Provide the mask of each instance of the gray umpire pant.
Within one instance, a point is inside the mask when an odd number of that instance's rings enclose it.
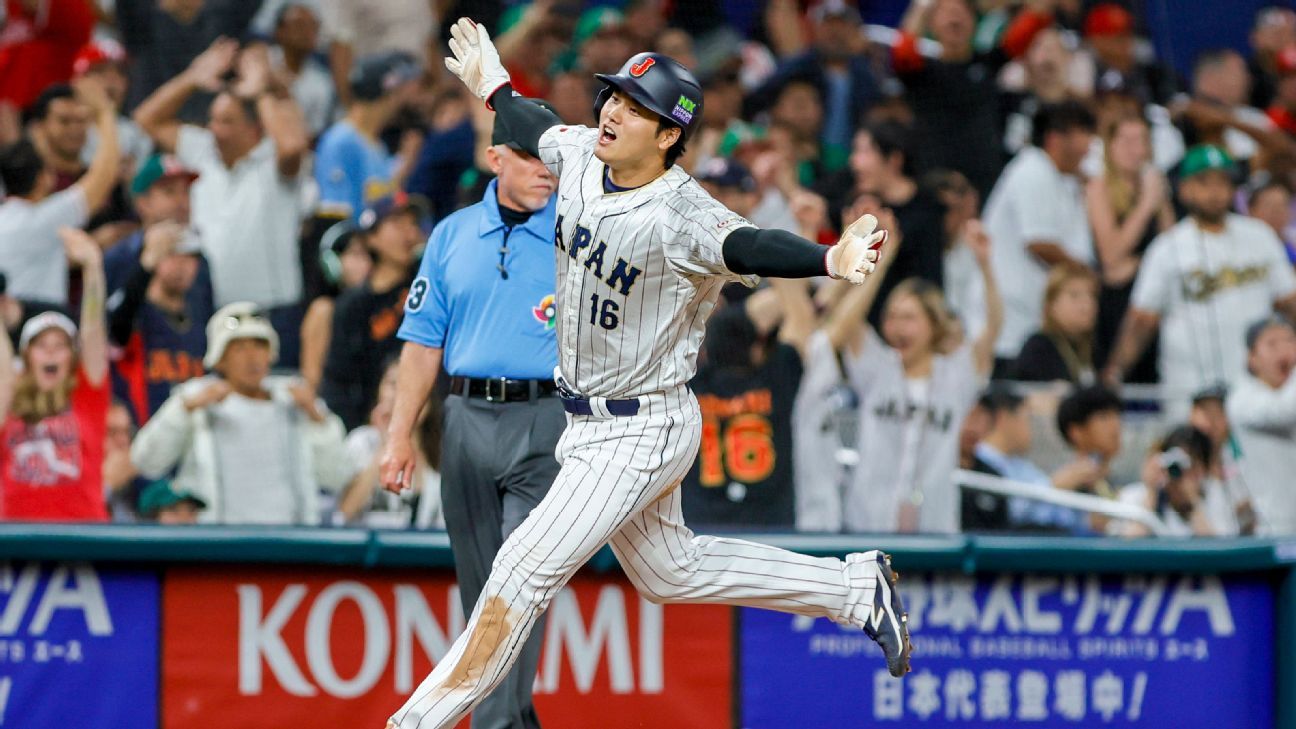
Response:
[[[556,445],[567,421],[558,397],[541,398],[533,402],[495,403],[451,394],[445,404],[442,457],[442,501],[465,615],[471,615],[504,540],[544,497],[560,468],[554,456]],[[472,729],[538,729],[540,725],[532,700],[532,691],[543,644],[544,618],[523,645],[517,663],[499,686],[472,713]]]

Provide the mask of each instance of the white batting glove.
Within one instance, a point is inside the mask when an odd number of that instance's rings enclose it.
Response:
[[[862,284],[867,276],[875,271],[881,248],[888,236],[887,230],[877,230],[878,222],[876,217],[870,214],[865,214],[849,226],[843,233],[839,242],[830,248],[826,256],[826,266],[829,276],[836,279],[843,279],[853,284]]]
[[[449,46],[452,56],[445,59],[445,66],[464,82],[470,90],[487,103],[491,95],[502,86],[510,82],[510,78],[485,27],[463,16],[452,26]]]

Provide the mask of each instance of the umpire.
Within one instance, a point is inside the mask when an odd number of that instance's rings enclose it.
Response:
[[[552,380],[556,364],[555,314],[554,193],[558,182],[540,160],[503,141],[513,137],[497,117],[486,160],[497,178],[489,184],[482,200],[447,217],[435,227],[406,300],[396,401],[382,464],[383,478],[408,484],[415,462],[410,435],[443,362],[450,379],[442,443],[442,500],[465,614],[471,614],[503,541],[544,497],[559,468],[553,453],[565,424],[565,415]],[[543,625],[536,626],[510,675],[472,712],[472,729],[530,729],[540,727],[531,694],[543,641]]]

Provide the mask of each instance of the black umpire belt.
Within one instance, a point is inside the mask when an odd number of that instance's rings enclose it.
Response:
[[[450,390],[451,394],[480,399],[495,403],[525,402],[554,395],[557,391],[557,385],[552,380],[516,380],[504,378],[473,378],[454,376],[450,382]]]
[[[637,415],[640,409],[640,403],[638,399],[613,399],[597,398],[589,399],[576,396],[559,390],[559,394],[566,412],[576,415],[607,417],[607,416],[622,417]]]

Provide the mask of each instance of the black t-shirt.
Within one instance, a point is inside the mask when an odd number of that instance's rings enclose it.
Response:
[[[686,522],[694,526],[731,529],[754,528],[793,528],[795,524],[795,493],[793,485],[792,408],[802,373],[802,364],[795,348],[779,343],[772,348],[766,361],[754,370],[703,366],[690,384],[700,404],[703,417],[702,440],[698,458],[683,482],[683,505]]]
[[[376,293],[367,282],[343,293],[337,300],[332,321],[332,332],[319,393],[330,409],[340,417],[348,430],[367,423],[369,414],[374,404],[384,364],[399,353],[402,344],[396,335],[403,318],[403,308],[409,284],[408,280],[390,290]]]
[[[896,256],[881,285],[869,318],[875,328],[880,326],[882,311],[888,295],[899,283],[909,278],[920,278],[938,286],[943,286],[943,254],[946,238],[944,223],[945,207],[931,194],[921,189],[908,202],[891,208],[903,237]]]
[[[998,100],[997,73],[1009,59],[1000,49],[988,52],[977,54],[967,63],[949,63],[929,58],[920,70],[900,74],[914,117],[913,139],[922,141],[912,147],[913,163],[918,177],[935,169],[953,169],[964,174],[985,201],[1006,161],[1001,139],[1002,118]]]
[[[1043,332],[1037,332],[1028,338],[1015,362],[1015,379],[1028,382],[1068,381],[1077,384],[1087,384],[1082,381],[1082,372],[1073,371],[1055,340]],[[1092,362],[1078,361],[1074,363],[1092,375],[1093,371]]]

